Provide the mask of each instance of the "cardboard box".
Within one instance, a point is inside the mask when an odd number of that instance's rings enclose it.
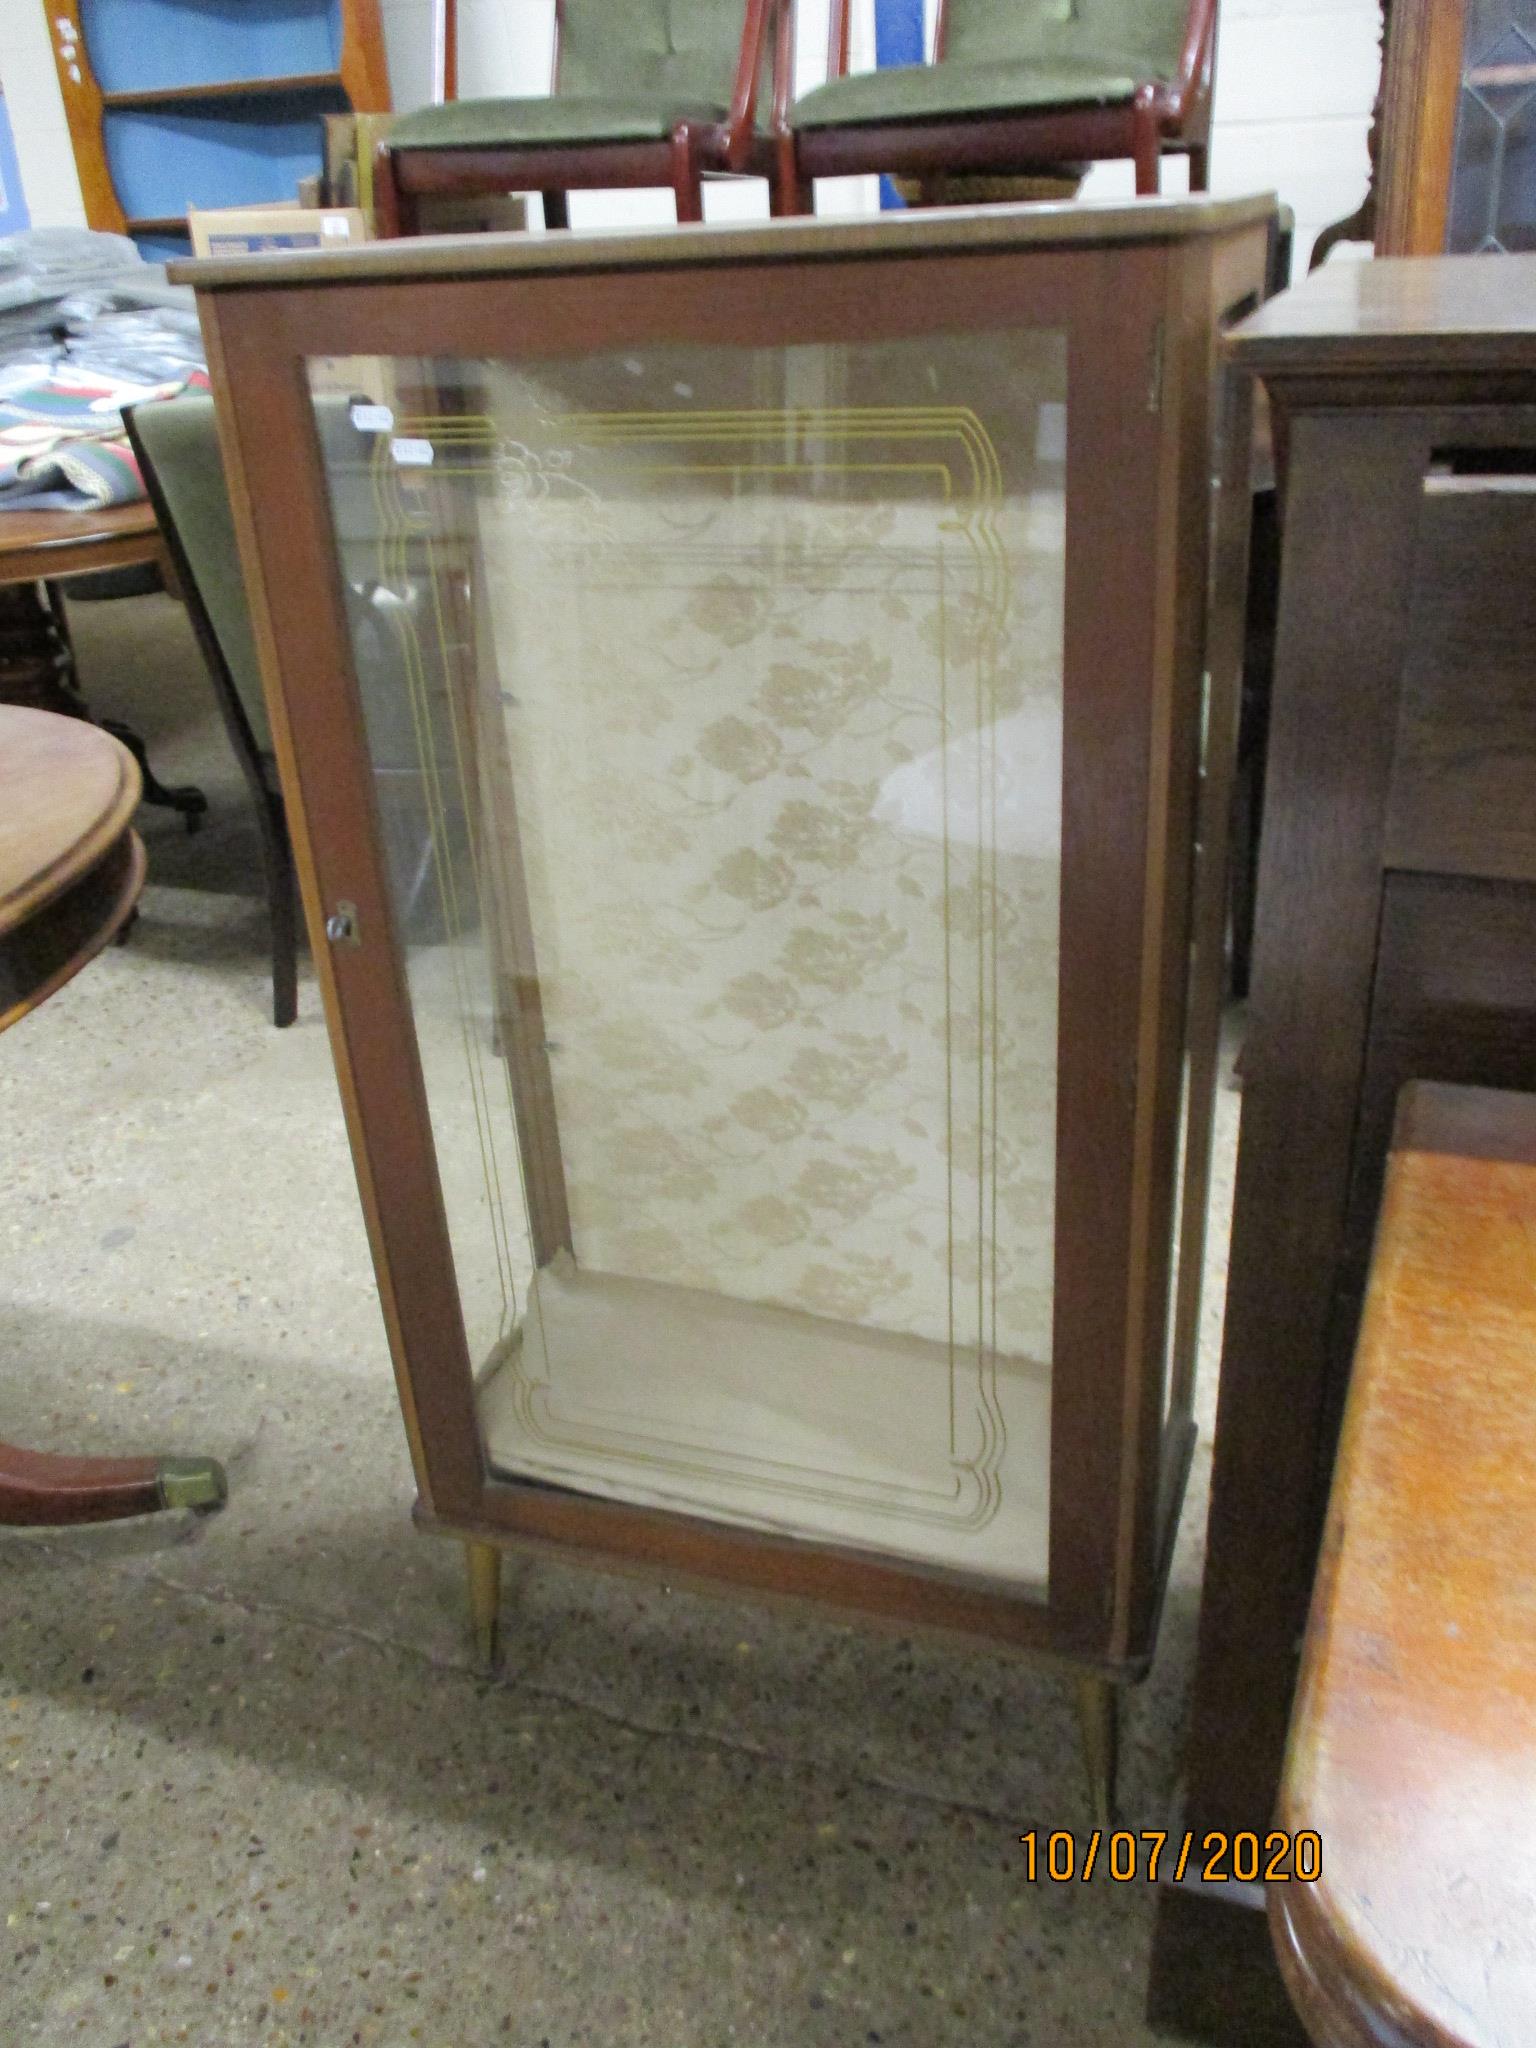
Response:
[[[268,206],[213,209],[189,208],[188,220],[193,256],[203,257],[277,250],[288,251],[351,245],[371,239],[368,218],[360,208],[303,208],[295,202],[280,202]]]

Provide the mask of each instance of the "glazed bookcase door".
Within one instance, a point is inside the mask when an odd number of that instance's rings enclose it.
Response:
[[[317,361],[312,378],[364,719],[488,1464],[493,1473],[976,1574],[1040,1594],[1048,1576],[1061,881],[1067,336],[1060,327],[1011,328],[868,343],[726,348],[675,343],[538,360]]]

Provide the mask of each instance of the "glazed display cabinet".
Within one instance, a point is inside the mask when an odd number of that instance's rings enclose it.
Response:
[[[1272,208],[1259,202],[1025,209],[618,238],[482,238],[194,265],[305,892],[426,1526],[464,1538],[482,1638],[493,1637],[500,1545],[522,1542],[985,1636],[1076,1664],[1099,1803],[1112,1765],[1114,1686],[1146,1669],[1188,1460],[1221,952],[1221,853],[1235,680],[1205,619],[1213,465],[1225,444],[1229,490],[1245,491],[1246,432],[1217,433],[1211,364],[1218,327],[1262,294]]]

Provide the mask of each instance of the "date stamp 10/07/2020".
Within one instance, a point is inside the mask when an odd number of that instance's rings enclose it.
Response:
[[[1157,1882],[1160,1875],[1175,1882],[1238,1883],[1316,1882],[1322,1875],[1322,1842],[1314,1831],[1256,1833],[1212,1831],[1200,1837],[1187,1833],[1095,1829],[1082,1838],[1067,1830],[1031,1830],[1018,1838],[1024,1848],[1024,1874],[1027,1882],[1089,1882],[1098,1871],[1118,1883]]]

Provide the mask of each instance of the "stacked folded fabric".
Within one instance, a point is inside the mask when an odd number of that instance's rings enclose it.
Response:
[[[76,229],[54,229],[0,240],[0,511],[12,507],[73,509],[131,502],[145,491],[122,427],[123,409],[192,388],[208,388],[202,345],[190,294],[167,284],[162,266],[145,263],[128,239]]]

